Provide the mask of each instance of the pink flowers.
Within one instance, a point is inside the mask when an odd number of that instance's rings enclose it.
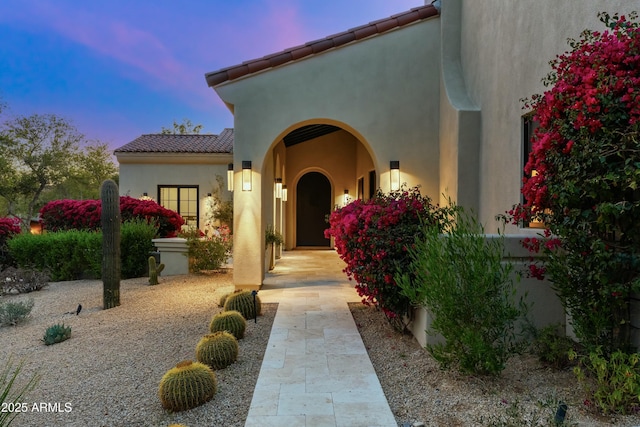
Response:
[[[331,214],[329,220],[330,227],[325,232],[325,238],[333,237],[336,250],[347,264],[345,274],[357,281],[356,288],[364,303],[378,305],[390,318],[405,313],[408,305],[407,299],[399,294],[394,278],[395,274],[409,262],[407,248],[412,246],[416,235],[421,227],[421,219],[428,223],[436,224],[436,207],[432,205],[430,199],[421,195],[418,188],[386,194],[379,193],[372,199],[365,202],[357,200]]]
[[[40,211],[41,220],[45,229],[52,231],[75,229],[96,230],[100,228],[101,200],[64,200],[57,200],[47,203]],[[126,196],[120,196],[121,217],[123,221],[139,218],[155,223],[158,227],[159,237],[173,237],[185,222],[180,215],[173,211],[165,208],[151,200],[141,200]]]

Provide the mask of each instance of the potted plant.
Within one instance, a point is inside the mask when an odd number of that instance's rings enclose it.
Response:
[[[275,245],[279,245],[283,244],[284,240],[282,235],[271,226],[267,226],[265,233],[265,239],[266,247],[270,248],[269,265],[269,270],[273,269],[275,265]]]

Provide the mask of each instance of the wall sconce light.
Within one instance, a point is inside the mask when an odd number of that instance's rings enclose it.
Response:
[[[242,191],[252,191],[252,165],[251,161],[242,161]]]
[[[229,192],[233,192],[234,186],[233,180],[234,178],[234,170],[233,163],[229,163],[228,165],[227,172],[227,187]]]
[[[281,199],[282,197],[282,190],[283,186],[282,182],[282,178],[276,178],[275,181],[275,195],[276,199]]]
[[[143,192],[143,196],[146,197],[148,196],[148,193],[147,192]]]
[[[212,193],[207,193],[207,197],[211,197],[212,195]]]
[[[286,202],[288,199],[288,194],[287,187],[288,186],[284,185],[282,187],[282,201]]]
[[[399,161],[390,161],[390,187],[391,191],[396,191],[400,189],[400,176]]]
[[[344,197],[343,201],[344,205],[347,205],[349,202],[349,191],[350,190],[346,189],[344,191]]]

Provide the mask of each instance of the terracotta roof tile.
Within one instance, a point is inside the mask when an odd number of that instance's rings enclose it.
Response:
[[[399,14],[364,25],[318,40],[313,41],[301,46],[297,46],[256,59],[246,61],[238,65],[224,68],[214,72],[206,73],[205,76],[208,86],[213,87],[224,82],[236,79],[256,72],[275,67],[359,40],[419,21],[433,17],[438,15],[438,10],[432,5],[424,5]]]
[[[234,129],[225,128],[219,135],[207,134],[195,134],[191,135],[171,134],[144,134],[125,145],[116,149],[114,153],[203,153],[210,154],[221,153],[233,153]]]

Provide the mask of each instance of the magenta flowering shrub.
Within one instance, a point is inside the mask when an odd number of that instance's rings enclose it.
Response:
[[[420,232],[422,222],[442,229],[444,218],[441,208],[433,205],[429,197],[421,195],[417,187],[408,190],[404,189],[386,194],[378,192],[374,198],[366,201],[357,200],[333,212],[329,219],[330,226],[325,232],[325,238],[333,237],[336,250],[347,265],[344,270],[350,278],[355,279],[357,292],[363,299],[363,303],[378,305],[388,317],[393,318],[407,314],[409,307],[409,299],[401,294],[394,277],[398,272],[408,271],[410,260],[407,250],[414,244],[415,238]]]
[[[100,226],[101,200],[56,200],[46,204],[40,211],[40,216],[44,229],[50,231],[59,231],[76,229],[81,230],[98,230]],[[174,211],[165,208],[151,200],[142,200],[126,196],[120,196],[121,217],[123,222],[135,219],[143,219],[157,226],[159,237],[175,237],[184,223],[182,217]]]
[[[552,71],[543,81],[548,90],[525,101],[525,108],[532,109],[534,118],[539,124],[532,142],[532,149],[526,166],[522,192],[526,201],[507,213],[515,223],[537,219],[548,227],[540,238],[525,239],[523,243],[531,252],[544,252],[544,264],[529,267],[532,277],[548,277],[571,316],[575,334],[588,349],[601,348],[606,355],[618,350],[629,351],[631,341],[631,297],[640,290],[640,31],[635,14],[629,18],[603,13],[598,16],[607,28],[604,32],[584,31],[580,39],[569,41],[571,49],[551,62]]]
[[[14,236],[21,233],[21,223],[19,218],[15,217],[4,217],[0,219],[0,271],[9,266],[14,264],[7,245],[7,241]]]
[[[2,217],[0,220],[0,241],[7,239],[21,232],[21,223],[19,218],[15,217]]]

